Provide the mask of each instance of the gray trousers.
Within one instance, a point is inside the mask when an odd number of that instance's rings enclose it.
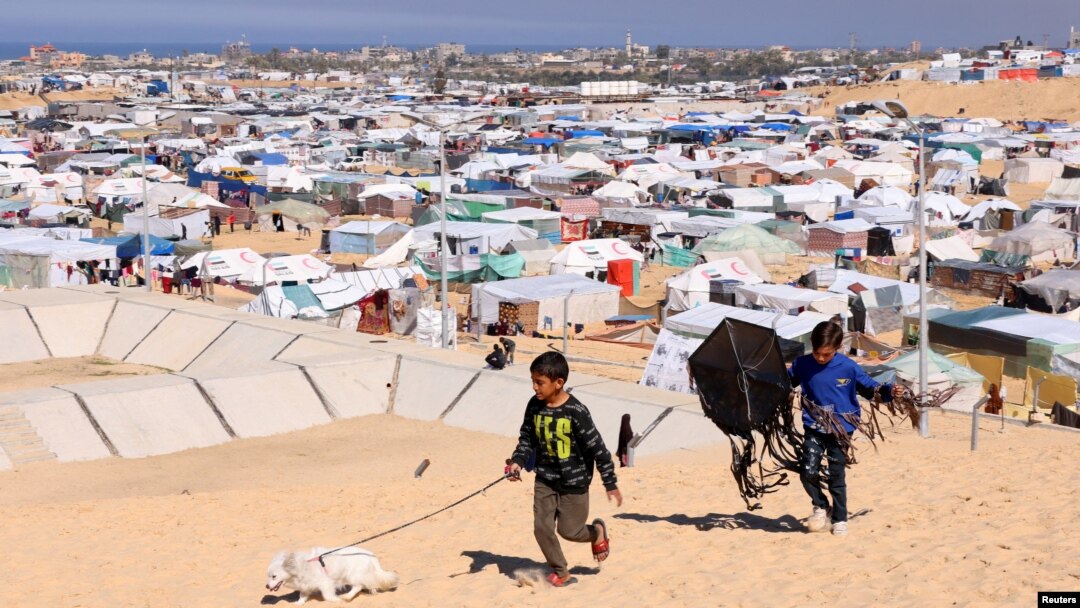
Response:
[[[558,535],[569,541],[581,543],[592,542],[597,538],[597,529],[586,523],[589,509],[589,494],[561,494],[537,480],[534,486],[534,535],[549,566],[563,579],[569,575],[568,565],[560,544]]]

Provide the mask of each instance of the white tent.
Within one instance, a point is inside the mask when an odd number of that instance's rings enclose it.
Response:
[[[561,166],[573,169],[583,169],[600,172],[609,175],[615,175],[614,167],[601,160],[592,153],[584,152],[577,152],[565,160],[560,163]]]
[[[643,204],[647,199],[649,195],[646,191],[635,184],[629,182],[616,180],[609,182],[592,193],[593,197],[627,202],[634,205]]]
[[[516,224],[461,222],[447,222],[447,237],[452,240],[454,248],[461,247],[457,254],[483,254],[502,251],[512,241],[534,239],[539,235],[535,230]],[[438,240],[441,229],[440,221],[414,228],[414,240]]]
[[[958,259],[973,262],[979,261],[979,255],[958,236],[953,236],[943,239],[937,239],[928,241],[926,248],[927,252],[933,259],[941,261],[951,259]]]
[[[265,258],[249,248],[238,248],[197,253],[182,264],[181,268],[200,268],[200,273],[205,272],[208,276],[235,279],[240,276],[249,273],[254,269],[260,268],[266,262]]]
[[[41,204],[30,209],[29,216],[32,219],[42,220],[55,223],[64,223],[66,219],[70,217],[82,219],[89,215],[89,211],[84,208],[50,204]]]
[[[276,282],[292,281],[300,283],[327,278],[330,274],[333,268],[309,254],[294,255],[270,258],[263,264],[257,266],[251,265],[240,275],[238,280],[255,285],[263,285],[265,276],[265,282],[277,281]]]
[[[891,186],[878,186],[865,191],[858,199],[861,203],[882,206],[895,206],[906,211],[911,208],[914,198],[905,190]]]
[[[744,285],[736,288],[738,296],[736,302],[740,304],[749,304],[759,308],[792,314],[807,310],[830,315],[839,314],[846,317],[850,314],[847,296],[786,285],[761,284],[757,285]]]
[[[572,275],[549,275],[475,284],[472,288],[472,315],[483,323],[496,323],[499,319],[499,302],[518,304],[533,302],[539,302],[539,319],[552,318],[552,329],[558,331],[562,329],[564,304],[569,308],[569,322],[579,324],[594,323],[618,315],[620,287]]]
[[[1062,177],[1064,165],[1061,161],[1051,158],[1016,158],[1006,160],[1004,178],[1010,183],[1050,183],[1054,177]]]
[[[943,192],[935,191],[925,192],[925,208],[932,213],[929,225],[954,225],[969,213],[973,209],[954,196]]]
[[[150,234],[165,238],[176,236],[191,238],[200,238],[207,235],[210,229],[210,214],[208,210],[202,210],[171,218],[165,218],[158,216],[151,216],[148,221]],[[123,220],[123,231],[128,233],[141,234],[143,230],[143,220],[141,211],[124,215]]]
[[[914,176],[913,172],[900,165],[891,163],[848,160],[841,159],[836,161],[834,166],[844,169],[855,175],[856,183],[864,179],[873,179],[879,184],[885,186],[895,186],[906,187],[911,184]]]
[[[1023,225],[994,239],[986,249],[1001,255],[1026,256],[1033,262],[1051,261],[1056,259],[1069,260],[1074,258],[1076,244],[1075,235],[1044,222],[1035,221]]]
[[[643,255],[631,248],[629,244],[619,239],[591,239],[570,243],[552,259],[550,273],[554,275],[568,273],[583,275],[607,269],[609,261],[628,259],[643,262]]]
[[[746,284],[758,284],[763,282],[762,278],[753,272],[743,260],[738,257],[730,257],[695,266],[683,273],[668,279],[666,291],[670,310],[681,311],[696,307],[709,302],[712,282],[717,280],[734,281]]]
[[[345,252],[343,253],[381,254],[388,250],[404,236],[412,230],[409,226],[400,222],[388,221],[351,221],[329,231],[329,246],[332,253]]]

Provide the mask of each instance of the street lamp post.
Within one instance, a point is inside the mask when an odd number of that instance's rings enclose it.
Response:
[[[447,236],[446,175],[446,157],[445,153],[446,135],[445,130],[439,129],[440,162],[440,200],[441,218],[440,231],[440,257],[442,308],[442,348],[446,349],[450,348],[450,308],[448,286],[447,261],[448,240]]]
[[[140,151],[141,166],[142,206],[143,210],[142,217],[142,231],[143,265],[145,291],[152,292],[153,288],[151,277],[150,260],[149,207],[147,191],[146,160],[146,152],[147,138],[144,133],[140,138],[141,142]]]
[[[874,101],[871,106],[892,118],[901,120],[917,133],[919,140],[919,173],[918,212],[919,262],[919,336],[918,340],[919,364],[919,394],[925,398],[928,392],[929,358],[929,335],[927,291],[927,278],[928,274],[925,195],[926,184],[925,161],[925,131],[911,120],[906,106],[896,100]],[[929,437],[929,421],[927,408],[923,407],[920,412],[919,435],[924,438]]]

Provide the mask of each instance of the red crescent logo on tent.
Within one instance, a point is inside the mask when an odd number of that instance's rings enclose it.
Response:
[[[709,279],[711,280],[711,276],[707,270],[703,270],[699,272],[704,278]]]
[[[741,269],[741,264],[737,263],[731,263],[730,269],[736,274],[745,276],[749,274],[749,272]]]
[[[616,253],[621,255],[625,255],[628,253],[624,250],[622,250],[624,247],[623,243],[617,242],[612,244],[612,250]]]
[[[67,181],[74,183],[78,181],[75,175],[71,174],[66,175]]]
[[[315,270],[321,270],[320,266],[317,264],[317,260],[313,258],[308,257],[308,258],[303,259],[302,264],[306,267]]]
[[[249,257],[250,252],[244,251],[239,254],[240,259],[245,262],[252,264],[254,264],[256,260],[252,259],[249,259],[248,255]]]

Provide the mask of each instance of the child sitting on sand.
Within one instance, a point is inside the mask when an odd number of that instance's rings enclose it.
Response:
[[[879,395],[885,402],[902,394],[904,389],[900,386],[881,385],[872,379],[852,359],[836,352],[842,347],[843,329],[836,321],[825,321],[817,325],[811,334],[812,354],[798,357],[789,369],[793,386],[802,386],[803,401],[814,405],[821,411],[834,413],[843,431],[850,435],[856,427],[847,417],[860,418],[861,408],[857,400],[856,389],[872,392],[880,388]],[[831,530],[834,535],[846,535],[848,518],[845,471],[846,455],[842,445],[830,431],[831,426],[827,420],[821,420],[804,404],[802,417],[804,429],[804,442],[800,462],[800,479],[813,504],[813,511],[806,525],[811,532],[825,532],[828,528],[829,502],[821,488],[820,465],[823,454],[828,460],[828,490],[832,499]]]
[[[517,447],[512,456],[509,471],[511,481],[520,481],[520,472],[531,456],[535,456],[534,513],[534,535],[549,565],[554,571],[546,578],[553,586],[562,587],[572,579],[556,533],[570,542],[591,542],[594,559],[602,563],[609,555],[609,536],[605,523],[600,518],[587,525],[589,506],[589,487],[592,480],[594,463],[601,476],[609,500],[614,499],[619,507],[622,503],[612,458],[595,426],[588,408],[563,389],[569,374],[568,363],[561,353],[545,352],[536,358],[530,367],[535,396],[527,405]]]

